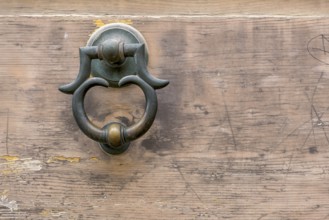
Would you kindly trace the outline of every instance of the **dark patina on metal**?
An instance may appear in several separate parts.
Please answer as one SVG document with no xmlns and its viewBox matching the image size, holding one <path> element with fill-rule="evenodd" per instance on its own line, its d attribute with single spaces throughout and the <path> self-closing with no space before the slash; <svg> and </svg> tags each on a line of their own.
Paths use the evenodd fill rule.
<svg viewBox="0 0 329 220">
<path fill-rule="evenodd" d="M 122 24 L 110 24 L 101 28 L 92 35 L 88 42 L 86 47 L 80 48 L 80 69 L 77 77 L 72 83 L 59 87 L 59 90 L 65 93 L 73 94 L 72 104 L 73 114 L 76 121 L 81 130 L 90 138 L 100 143 L 100 146 L 104 152 L 111 154 L 119 154 L 125 151 L 129 146 L 130 142 L 138 138 L 147 132 L 151 126 L 155 118 L 157 110 L 157 98 L 155 90 L 164 87 L 169 84 L 169 81 L 155 78 L 147 71 L 147 48 L 143 36 L 135 29 L 130 26 Z M 130 84 L 134 84 L 138 86 L 143 90 L 146 100 L 146 108 L 142 119 L 137 123 L 128 127 L 122 123 L 115 122 L 111 122 L 107 124 L 101 129 L 94 125 L 89 119 L 84 109 L 84 99 L 86 94 L 89 89 L 95 86 L 112 87 L 121 87 Z M 90 75 L 96 76 L 90 79 Z"/>
<path fill-rule="evenodd" d="M 101 143 L 101 147 L 105 152 L 113 154 L 121 153 L 128 148 L 130 142 L 145 134 L 151 126 L 155 118 L 157 110 L 157 97 L 154 89 L 139 77 L 135 76 L 127 76 L 120 80 L 119 85 L 122 86 L 128 84 L 136 84 L 143 90 L 146 100 L 146 108 L 142 119 L 137 123 L 127 128 L 123 123 L 112 122 L 101 129 L 94 125 L 88 118 L 84 108 L 84 97 L 89 89 L 95 86 L 101 86 L 108 87 L 109 85 L 107 81 L 98 77 L 91 78 L 86 81 L 74 92 L 72 102 L 73 114 L 76 121 L 81 130 L 90 138 Z"/>
</svg>

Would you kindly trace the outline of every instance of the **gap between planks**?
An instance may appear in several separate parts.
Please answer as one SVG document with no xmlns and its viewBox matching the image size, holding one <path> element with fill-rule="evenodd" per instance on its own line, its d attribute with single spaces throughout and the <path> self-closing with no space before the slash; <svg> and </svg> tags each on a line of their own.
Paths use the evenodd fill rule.
<svg viewBox="0 0 329 220">
<path fill-rule="evenodd" d="M 177 18 L 248 18 L 283 18 L 287 19 L 300 18 L 314 18 L 316 19 L 321 18 L 326 19 L 324 18 L 329 18 L 329 14 L 325 16 L 323 15 L 266 15 L 268 14 L 260 15 L 243 15 L 239 14 L 221 15 L 202 15 L 204 14 L 199 15 L 195 14 L 195 15 L 143 15 L 111 15 L 89 14 L 24 14 L 16 15 L 0 15 L 0 18 L 30 18 L 28 17 L 35 18 L 55 18 L 59 17 L 74 18 L 125 18 L 138 19 L 142 18 L 145 19 L 150 18 L 154 19 Z"/>
</svg>

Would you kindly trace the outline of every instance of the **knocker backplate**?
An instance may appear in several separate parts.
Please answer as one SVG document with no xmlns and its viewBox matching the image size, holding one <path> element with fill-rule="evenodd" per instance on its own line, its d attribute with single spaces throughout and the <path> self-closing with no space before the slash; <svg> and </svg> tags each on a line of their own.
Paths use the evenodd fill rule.
<svg viewBox="0 0 329 220">
<path fill-rule="evenodd" d="M 114 39 L 128 44 L 133 43 L 138 43 L 145 44 L 145 56 L 146 64 L 148 61 L 148 51 L 145 39 L 138 30 L 128 25 L 119 23 L 112 23 L 104 26 L 95 31 L 91 36 L 87 43 L 87 46 L 97 46 L 103 42 L 109 39 Z M 111 64 L 104 60 L 93 59 L 91 65 L 91 72 L 92 76 L 99 77 L 103 78 L 108 81 L 111 87 L 118 87 L 118 83 L 120 80 L 122 78 L 129 75 L 137 75 L 137 66 L 134 57 L 126 57 L 122 64 Z"/>
</svg>

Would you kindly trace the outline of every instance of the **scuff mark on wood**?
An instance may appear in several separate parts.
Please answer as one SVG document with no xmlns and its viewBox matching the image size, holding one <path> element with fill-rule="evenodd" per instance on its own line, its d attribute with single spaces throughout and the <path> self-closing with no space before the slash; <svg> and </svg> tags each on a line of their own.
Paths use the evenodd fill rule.
<svg viewBox="0 0 329 220">
<path fill-rule="evenodd" d="M 97 28 L 88 36 L 90 36 L 99 28 L 107 24 L 116 23 L 121 23 L 129 25 L 133 24 L 132 20 L 130 19 L 112 19 L 107 21 L 109 22 L 105 23 L 104 22 L 104 21 L 100 19 L 96 19 L 92 21 L 94 22 L 94 23 Z"/>
<path fill-rule="evenodd" d="M 94 161 L 99 161 L 99 158 L 97 157 L 90 157 L 89 160 Z"/>
<path fill-rule="evenodd" d="M 48 163 L 52 163 L 58 161 L 66 161 L 72 163 L 79 163 L 81 158 L 79 157 L 69 157 L 59 156 L 55 156 L 50 158 L 49 158 L 47 162 Z"/>
<path fill-rule="evenodd" d="M 1 174 L 6 176 L 11 174 L 15 174 L 18 173 L 18 170 L 14 169 L 5 169 L 1 171 Z"/>
<path fill-rule="evenodd" d="M 22 167 L 22 169 L 33 171 L 38 171 L 42 169 L 42 162 L 38 160 L 37 160 L 28 159 L 24 160 L 20 166 Z"/>
<path fill-rule="evenodd" d="M 13 156 L 8 156 L 8 155 L 0 157 L 8 162 L 4 163 L 0 163 L 1 173 L 1 174 L 6 175 L 14 174 L 26 171 L 38 171 L 42 169 L 42 162 L 38 160 L 33 160 L 30 158 L 19 159 L 19 157 Z"/>
<path fill-rule="evenodd" d="M 98 28 L 103 26 L 107 24 L 116 23 L 121 23 L 130 25 L 134 23 L 132 21 L 131 19 L 112 19 L 107 21 L 109 22 L 105 23 L 100 19 L 96 19 L 95 21 L 94 19 L 94 23 Z"/>
<path fill-rule="evenodd" d="M 121 23 L 130 25 L 133 24 L 132 20 L 130 19 L 112 19 L 114 20 L 109 20 L 108 23 Z"/>
<path fill-rule="evenodd" d="M 7 162 L 11 162 L 19 160 L 20 158 L 16 156 L 6 155 L 2 155 L 1 157 L 0 155 L 0 159 L 3 159 L 7 161 Z"/>
<path fill-rule="evenodd" d="M 51 217 L 49 216 L 56 217 L 62 217 L 67 214 L 65 213 L 67 212 L 59 211 L 57 212 L 51 209 L 44 209 L 38 214 L 44 217 Z"/>
<path fill-rule="evenodd" d="M 51 210 L 47 209 L 43 209 L 39 214 L 44 217 L 49 217 L 51 212 Z"/>
<path fill-rule="evenodd" d="M 94 20 L 94 25 L 95 23 L 96 27 L 99 27 L 97 28 L 104 26 L 105 24 L 101 19 L 98 19 Z"/>
<path fill-rule="evenodd" d="M 6 207 L 6 208 L 10 209 L 11 212 L 18 210 L 18 205 L 16 201 L 15 200 L 9 201 L 9 200 L 7 196 L 8 195 L 2 195 L 0 198 L 0 206 Z"/>
<path fill-rule="evenodd" d="M 65 214 L 66 216 L 66 212 L 53 212 L 52 210 L 51 215 L 53 217 L 63 217 Z"/>
</svg>

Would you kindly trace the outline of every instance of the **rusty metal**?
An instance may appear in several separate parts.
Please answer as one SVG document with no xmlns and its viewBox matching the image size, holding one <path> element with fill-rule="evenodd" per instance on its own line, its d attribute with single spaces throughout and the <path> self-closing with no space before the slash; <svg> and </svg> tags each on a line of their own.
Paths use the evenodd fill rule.
<svg viewBox="0 0 329 220">
<path fill-rule="evenodd" d="M 147 69 L 147 47 L 144 39 L 140 33 L 135 29 L 127 25 L 118 24 L 104 26 L 92 35 L 86 47 L 80 48 L 80 69 L 77 77 L 72 83 L 59 87 L 59 90 L 65 93 L 73 94 L 72 104 L 73 114 L 76 121 L 81 130 L 90 138 L 100 143 L 100 145 L 103 151 L 110 154 L 118 154 L 124 152 L 129 146 L 130 142 L 138 138 L 147 132 L 151 126 L 155 118 L 157 110 L 157 98 L 155 90 L 167 86 L 169 81 L 156 78 L 151 75 Z M 123 123 L 113 122 L 108 123 L 101 129 L 94 125 L 89 119 L 84 109 L 84 98 L 88 90 L 94 86 L 113 87 L 121 87 L 130 84 L 134 84 L 138 86 L 143 90 L 146 100 L 146 105 L 144 114 L 140 121 L 130 127 L 126 127 Z M 97 77 L 89 78 L 91 74 Z"/>
</svg>

